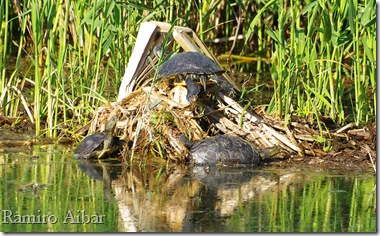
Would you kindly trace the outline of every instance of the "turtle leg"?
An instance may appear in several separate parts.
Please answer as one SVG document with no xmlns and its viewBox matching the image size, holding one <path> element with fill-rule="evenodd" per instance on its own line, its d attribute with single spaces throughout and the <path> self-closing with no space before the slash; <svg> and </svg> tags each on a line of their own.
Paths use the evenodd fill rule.
<svg viewBox="0 0 380 236">
<path fill-rule="evenodd" d="M 228 81 L 221 76 L 219 75 L 214 75 L 213 78 L 219 86 L 221 89 L 222 93 L 229 95 L 227 96 L 235 95 L 236 93 L 236 91 L 233 85 Z"/>
<path fill-rule="evenodd" d="M 196 97 L 199 93 L 201 89 L 199 85 L 195 82 L 191 75 L 187 75 L 185 80 L 185 84 L 186 82 L 188 93 L 187 91 L 186 99 L 190 102 L 192 102 Z"/>
</svg>

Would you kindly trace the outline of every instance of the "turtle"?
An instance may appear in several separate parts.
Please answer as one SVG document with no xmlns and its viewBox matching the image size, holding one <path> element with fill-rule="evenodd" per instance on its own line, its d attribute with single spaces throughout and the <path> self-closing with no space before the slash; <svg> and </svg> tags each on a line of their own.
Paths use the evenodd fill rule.
<svg viewBox="0 0 380 236">
<path fill-rule="evenodd" d="M 279 153 L 279 147 L 277 146 L 259 150 L 249 142 L 240 137 L 223 134 L 211 137 L 195 142 L 189 140 L 186 136 L 182 135 L 178 136 L 180 140 L 189 151 L 187 158 L 189 163 L 196 165 L 216 165 L 221 164 L 227 166 L 249 165 L 254 166 L 258 165 L 261 160 Z"/>
<path fill-rule="evenodd" d="M 201 90 L 201 88 L 196 82 L 200 81 L 203 86 L 204 90 L 206 90 L 206 80 L 212 76 L 216 82 L 225 88 L 230 89 L 233 87 L 225 80 L 219 76 L 226 71 L 220 68 L 216 62 L 210 58 L 198 52 L 182 52 L 176 54 L 162 64 L 158 70 L 158 75 L 163 77 L 180 76 L 185 76 L 185 82 L 187 87 L 188 93 L 187 91 L 186 99 L 190 102 L 194 101 Z M 160 49 L 155 49 L 156 52 Z"/>
<path fill-rule="evenodd" d="M 93 134 L 84 138 L 78 146 L 74 154 L 74 158 L 78 159 L 101 158 L 108 155 L 112 154 L 119 150 L 126 142 L 118 137 L 112 135 L 116 126 L 117 120 L 118 119 L 116 115 L 113 115 L 109 120 L 106 125 L 104 133 L 99 133 Z"/>
</svg>

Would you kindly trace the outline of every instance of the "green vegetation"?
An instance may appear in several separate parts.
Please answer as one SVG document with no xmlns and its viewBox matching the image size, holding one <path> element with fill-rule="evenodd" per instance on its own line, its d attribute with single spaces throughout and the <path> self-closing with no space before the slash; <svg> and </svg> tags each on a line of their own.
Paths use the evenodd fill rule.
<svg viewBox="0 0 380 236">
<path fill-rule="evenodd" d="M 274 94 L 267 111 L 290 121 L 290 115 L 295 114 L 318 122 L 321 130 L 326 128 L 319 121 L 321 116 L 328 115 L 338 126 L 352 120 L 358 125 L 374 120 L 376 113 L 376 13 L 374 0 L 362 1 L 349 0 L 343 1 L 280 1 L 268 0 L 252 2 L 212 1 L 159 1 L 147 2 L 103 0 L 72 1 L 66 0 L 61 2 L 28 0 L 22 2 L 5 0 L 0 2 L 0 97 L 1 111 L 4 115 L 16 117 L 25 114 L 35 125 L 36 135 L 44 134 L 50 137 L 70 135 L 77 126 L 85 124 L 92 116 L 97 107 L 116 100 L 118 88 L 134 44 L 140 23 L 149 20 L 163 21 L 192 28 L 204 40 L 234 36 L 237 30 L 246 37 L 235 45 L 233 52 L 251 56 L 270 59 L 270 70 L 274 84 Z M 260 58 L 255 69 L 259 72 L 268 68 Z M 230 50 L 233 43 L 229 42 L 217 49 Z M 347 117 L 347 110 L 352 111 L 353 116 Z"/>
<path fill-rule="evenodd" d="M 274 42 L 273 49 L 271 72 L 275 85 L 275 93 L 268 108 L 269 112 L 275 112 L 288 120 L 292 113 L 309 116 L 318 121 L 320 115 L 328 115 L 335 123 L 342 124 L 347 117 L 345 106 L 345 96 L 351 96 L 353 119 L 357 125 L 373 120 L 376 112 L 376 64 L 375 1 L 367 1 L 360 3 L 350 0 L 346 1 L 315 1 L 302 5 L 302 1 L 290 1 L 290 7 L 284 2 L 279 4 L 270 0 L 262 11 L 271 11 L 275 5 L 278 10 L 278 25 L 274 28 L 272 22 L 266 22 L 266 32 Z M 256 24 L 254 19 L 251 24 L 251 30 Z"/>
</svg>

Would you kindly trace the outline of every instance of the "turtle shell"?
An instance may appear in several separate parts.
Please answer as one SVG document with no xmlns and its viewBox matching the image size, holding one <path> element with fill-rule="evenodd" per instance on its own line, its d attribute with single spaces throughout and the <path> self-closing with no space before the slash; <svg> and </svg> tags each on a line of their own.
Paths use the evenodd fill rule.
<svg viewBox="0 0 380 236">
<path fill-rule="evenodd" d="M 244 164 L 253 165 L 257 165 L 261 160 L 260 154 L 252 144 L 245 140 L 239 137 L 232 136 L 226 135 L 221 135 L 202 140 L 194 143 L 190 149 L 189 156 L 192 162 L 196 165 L 212 165 L 217 164 L 232 165 Z"/>
<path fill-rule="evenodd" d="M 74 154 L 74 158 L 80 159 L 81 158 L 88 159 L 88 158 L 97 156 L 101 152 L 103 148 L 103 144 L 105 139 L 105 135 L 102 133 L 98 133 L 85 137 L 81 142 L 77 148 Z"/>
<path fill-rule="evenodd" d="M 168 60 L 162 64 L 158 71 L 158 75 L 167 77 L 176 75 L 181 74 L 192 74 L 203 75 L 220 74 L 225 71 L 219 67 L 215 61 L 204 55 L 200 53 L 196 52 L 183 52 L 174 55 Z"/>
</svg>

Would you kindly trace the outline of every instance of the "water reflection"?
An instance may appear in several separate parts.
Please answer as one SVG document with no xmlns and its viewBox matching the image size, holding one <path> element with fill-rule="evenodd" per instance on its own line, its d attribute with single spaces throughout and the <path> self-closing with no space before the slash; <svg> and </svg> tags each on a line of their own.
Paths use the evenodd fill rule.
<svg viewBox="0 0 380 236">
<path fill-rule="evenodd" d="M 112 183 L 120 207 L 129 209 L 129 213 L 133 213 L 135 229 L 150 232 L 287 232 L 329 232 L 372 231 L 376 230 L 375 203 L 373 188 L 375 184 L 374 177 L 362 177 L 329 176 L 321 173 L 302 173 L 290 171 L 265 171 L 265 169 L 219 168 L 198 168 L 194 170 L 181 167 L 175 167 L 170 169 L 140 168 L 130 168 Z M 355 188 L 351 188 L 353 183 L 361 183 Z M 130 215 L 127 222 L 131 224 Z M 355 212 L 356 219 L 351 213 Z"/>
<path fill-rule="evenodd" d="M 73 154 L 71 149 L 50 145 L 33 147 L 29 152 L 20 152 L 7 150 L 0 153 L 1 189 L 0 193 L 1 199 L 0 204 L 1 212 L 0 231 L 5 232 L 105 232 L 118 230 L 118 217 L 117 204 L 113 197 L 110 201 L 104 194 L 104 185 L 102 181 L 96 181 L 90 178 L 79 169 L 76 162 L 68 156 Z M 95 222 L 90 220 L 98 217 L 104 216 L 104 221 Z"/>
<path fill-rule="evenodd" d="M 171 166 L 152 164 L 129 166 L 117 162 L 79 161 L 72 158 L 72 148 L 50 146 L 35 148 L 28 153 L 7 152 L 0 153 L 1 190 L 1 210 L 10 210 L 16 214 L 33 214 L 54 215 L 58 218 L 58 223 L 34 224 L 20 224 L 0 223 L 1 231 L 10 232 L 114 232 L 119 231 L 174 232 L 376 232 L 376 176 L 354 174 L 332 175 L 327 172 L 305 168 L 283 169 L 265 165 L 255 168 L 211 168 L 199 167 L 194 169 L 183 166 Z M 89 215 L 106 215 L 104 223 L 62 223 L 68 212 L 84 211 Z"/>
</svg>

